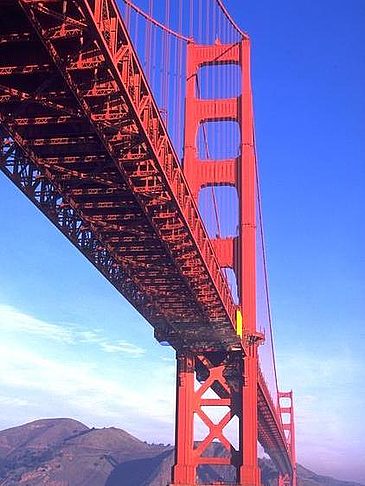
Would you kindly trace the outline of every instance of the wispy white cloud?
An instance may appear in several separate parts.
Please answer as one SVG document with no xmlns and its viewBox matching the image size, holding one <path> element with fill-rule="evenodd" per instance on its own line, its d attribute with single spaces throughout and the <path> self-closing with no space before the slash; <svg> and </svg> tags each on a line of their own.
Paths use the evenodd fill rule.
<svg viewBox="0 0 365 486">
<path fill-rule="evenodd" d="M 8 396 L 0 396 L 0 406 L 11 407 L 26 407 L 29 405 L 29 401 L 24 399 Z"/>
<path fill-rule="evenodd" d="M 25 314 L 12 307 L 0 305 L 0 328 L 3 338 L 0 343 L 0 405 L 12 411 L 9 422 L 13 425 L 42 416 L 71 416 L 92 425 L 101 426 L 112 425 L 119 426 L 144 439 L 171 442 L 173 434 L 175 359 L 167 354 L 151 363 L 149 354 L 142 348 L 123 340 L 112 341 L 99 329 L 86 329 L 70 324 L 53 324 Z M 320 353 L 298 347 L 292 352 L 281 353 L 278 357 L 279 377 L 285 377 L 284 389 L 294 388 L 298 459 L 305 465 L 319 472 L 331 474 L 341 474 L 341 457 L 355 465 L 361 464 L 363 437 L 365 429 L 359 410 L 364 410 L 364 393 L 351 394 L 350 390 L 359 390 L 358 384 L 363 382 L 363 370 L 355 360 L 349 351 L 344 348 L 340 357 L 334 353 Z M 129 360 L 124 367 L 116 356 L 137 359 Z M 342 386 L 344 381 L 354 383 L 346 393 Z M 351 423 L 345 419 L 349 416 L 353 417 Z M 38 340 L 42 345 L 34 347 Z M 358 413 L 359 421 L 353 420 Z M 354 443 L 358 445 L 354 453 Z M 350 425 L 356 423 L 356 429 Z"/>
<path fill-rule="evenodd" d="M 354 476 L 347 479 L 360 478 L 356 473 L 360 470 L 356 464 L 361 463 L 364 451 L 364 447 L 354 448 L 354 443 L 363 441 L 365 427 L 361 410 L 365 408 L 365 395 L 359 388 L 358 384 L 364 382 L 364 368 L 355 358 L 349 349 L 344 345 L 340 354 L 325 346 L 315 350 L 298 346 L 294 349 L 278 355 L 279 377 L 285 378 L 284 388 L 293 388 L 294 394 L 297 452 L 299 461 L 308 467 L 320 473 L 341 476 L 343 458 L 353 466 Z M 365 477 L 365 468 L 363 468 L 363 477 Z M 346 419 L 351 416 L 351 420 Z"/>
<path fill-rule="evenodd" d="M 148 359 L 131 360 L 124 366 L 114 357 L 119 355 L 133 358 L 145 356 L 145 350 L 124 340 L 112 341 L 103 336 L 101 330 L 91 329 L 81 330 L 78 326 L 51 324 L 28 315 L 8 306 L 0 306 L 0 328 L 2 338 L 0 342 L 0 388 L 3 392 L 0 396 L 0 406 L 11 409 L 8 422 L 0 420 L 2 428 L 46 416 L 71 416 L 92 425 L 101 426 L 113 425 L 119 426 L 144 439 L 171 442 L 173 434 L 174 394 L 174 365 L 156 361 L 152 367 Z M 103 350 L 104 357 L 95 351 Z"/>
<path fill-rule="evenodd" d="M 74 343 L 75 339 L 74 332 L 69 328 L 46 322 L 24 313 L 10 306 L 0 304 L 0 330 L 2 331 L 31 334 L 35 336 L 69 344 Z"/>
<path fill-rule="evenodd" d="M 100 345 L 103 350 L 108 353 L 120 353 L 127 354 L 134 357 L 139 357 L 145 354 L 145 350 L 133 344 L 127 342 L 127 341 L 120 340 L 114 343 L 100 342 Z"/>
<path fill-rule="evenodd" d="M 156 436 L 158 436 L 160 428 L 172 429 L 174 404 L 172 395 L 166 394 L 166 384 L 173 385 L 173 370 L 159 369 L 151 370 L 146 367 L 139 370 L 132 368 L 119 371 L 119 378 L 114 376 L 110 368 L 106 374 L 104 369 L 96 368 L 92 361 L 77 361 L 74 355 L 72 361 L 65 363 L 62 358 L 45 356 L 28 349 L 23 345 L 14 345 L 11 350 L 8 345 L 0 345 L 0 385 L 3 390 L 10 390 L 12 395 L 17 394 L 19 398 L 0 397 L 0 405 L 16 407 L 24 407 L 28 401 L 21 396 L 41 397 L 39 409 L 47 409 L 47 402 L 51 402 L 53 414 L 59 415 L 57 409 L 68 410 L 68 415 L 80 417 L 95 423 L 119 425 L 144 438 L 149 428 L 154 427 Z"/>
<path fill-rule="evenodd" d="M 50 323 L 27 314 L 7 305 L 0 304 L 0 330 L 3 332 L 32 335 L 38 338 L 70 345 L 76 345 L 82 343 L 92 344 L 97 346 L 102 351 L 108 353 L 118 353 L 137 358 L 143 356 L 146 351 L 142 348 L 124 340 L 115 342 L 107 339 L 99 329 L 83 329 L 71 324 L 58 324 Z"/>
</svg>

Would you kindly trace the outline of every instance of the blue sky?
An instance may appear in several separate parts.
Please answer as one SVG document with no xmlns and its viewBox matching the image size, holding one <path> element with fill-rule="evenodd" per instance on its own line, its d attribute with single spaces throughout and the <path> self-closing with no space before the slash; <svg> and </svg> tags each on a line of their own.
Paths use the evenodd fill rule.
<svg viewBox="0 0 365 486">
<path fill-rule="evenodd" d="M 297 448 L 298 462 L 318 472 L 365 482 L 365 363 L 365 257 L 364 206 L 365 202 L 365 2 L 361 0 L 331 0 L 293 2 L 288 0 L 225 1 L 239 23 L 252 39 L 252 72 L 270 284 L 279 380 L 282 389 L 293 388 L 295 393 Z M 70 416 L 93 426 L 120 426 L 146 440 L 173 442 L 174 358 L 173 351 L 154 342 L 151 328 L 41 214 L 0 173 L 0 408 L 0 429 L 44 416 Z"/>
</svg>

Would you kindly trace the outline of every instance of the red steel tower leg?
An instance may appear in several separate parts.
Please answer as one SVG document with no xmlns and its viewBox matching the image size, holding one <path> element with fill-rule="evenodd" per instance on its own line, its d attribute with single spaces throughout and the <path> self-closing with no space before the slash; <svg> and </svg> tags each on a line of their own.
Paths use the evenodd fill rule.
<svg viewBox="0 0 365 486">
<path fill-rule="evenodd" d="M 256 332 L 256 191 L 256 162 L 254 142 L 252 96 L 250 78 L 250 48 L 249 39 L 242 41 L 241 52 L 242 80 L 241 129 L 241 148 L 242 157 L 238 175 L 239 179 L 238 183 L 240 204 L 240 232 L 239 259 L 240 265 L 238 278 L 244 326 L 248 334 L 254 336 Z M 244 361 L 244 369 L 247 380 L 243 396 L 243 462 L 240 473 L 240 481 L 243 486 L 256 486 L 260 484 L 260 474 L 257 455 L 258 426 L 257 405 L 257 388 L 258 366 L 257 346 L 250 346 Z"/>
<path fill-rule="evenodd" d="M 192 455 L 194 436 L 193 425 L 194 405 L 193 401 L 194 389 L 194 383 L 195 361 L 192 353 L 186 352 L 177 355 L 177 372 L 176 395 L 176 463 L 173 469 L 173 479 L 175 484 L 180 484 L 191 485 L 195 484 L 196 470 Z"/>
<path fill-rule="evenodd" d="M 282 475 L 283 474 L 279 474 L 278 479 L 278 486 L 292 486 L 291 482 L 290 477 L 288 474 Z"/>
</svg>

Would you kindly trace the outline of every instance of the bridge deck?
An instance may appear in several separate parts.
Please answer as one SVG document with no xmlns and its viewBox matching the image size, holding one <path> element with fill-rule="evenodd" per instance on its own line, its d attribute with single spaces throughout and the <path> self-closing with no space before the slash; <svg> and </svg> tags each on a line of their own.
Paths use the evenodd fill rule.
<svg viewBox="0 0 365 486">
<path fill-rule="evenodd" d="M 51 210 L 59 212 L 68 207 L 82 223 L 82 231 L 91 233 L 100 254 L 101 247 L 110 260 L 111 269 L 105 272 L 105 261 L 102 269 L 109 279 L 154 327 L 158 338 L 167 340 L 175 347 L 222 349 L 241 346 L 235 331 L 235 309 L 228 286 L 223 276 L 174 152 L 124 26 L 113 2 L 109 2 L 108 12 L 98 12 L 98 2 L 68 2 L 64 13 L 62 1 L 7 0 L 2 3 L 0 53 L 0 122 L 57 194 L 59 203 Z M 100 268 L 99 257 L 90 255 L 90 248 L 87 256 Z M 39 205 L 47 214 L 49 202 Z M 124 278 L 114 279 L 118 269 Z"/>
</svg>

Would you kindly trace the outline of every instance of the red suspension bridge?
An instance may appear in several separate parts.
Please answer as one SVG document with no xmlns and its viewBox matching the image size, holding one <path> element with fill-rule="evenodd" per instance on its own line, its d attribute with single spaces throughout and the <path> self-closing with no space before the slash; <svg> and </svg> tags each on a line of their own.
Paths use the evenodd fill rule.
<svg viewBox="0 0 365 486">
<path fill-rule="evenodd" d="M 204 465 L 214 466 L 219 478 L 232 478 L 228 484 L 255 486 L 261 484 L 258 462 L 258 442 L 277 467 L 279 484 L 296 486 L 294 422 L 292 394 L 278 392 L 264 249 L 250 78 L 250 38 L 240 30 L 220 0 L 165 0 L 161 1 L 99 0 L 0 0 L 0 168 L 153 326 L 156 339 L 174 346 L 177 355 L 176 458 L 172 473 L 172 484 L 190 486 L 197 484 L 197 474 Z M 222 444 L 219 455 L 214 443 Z"/>
</svg>

